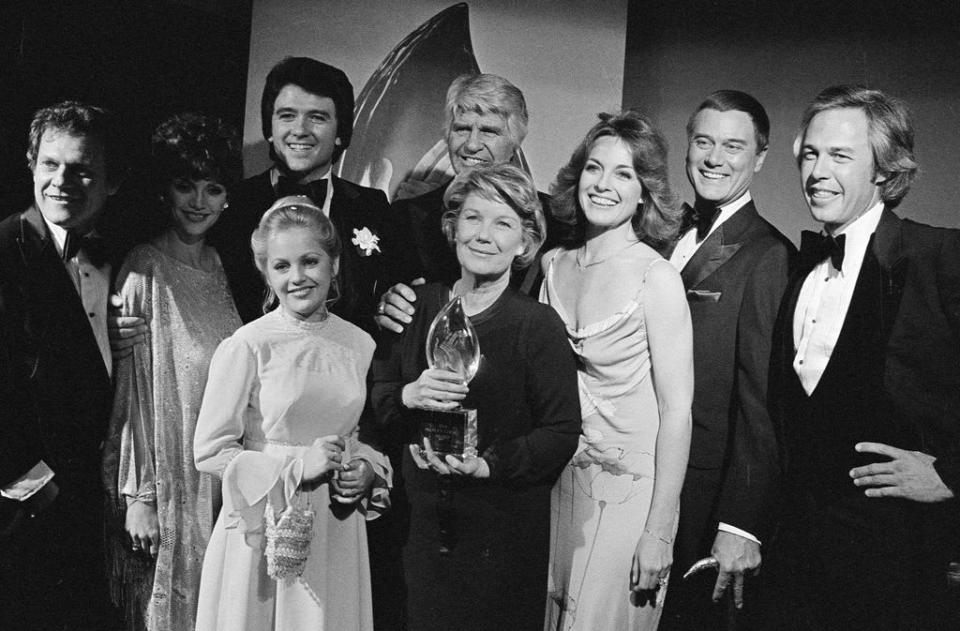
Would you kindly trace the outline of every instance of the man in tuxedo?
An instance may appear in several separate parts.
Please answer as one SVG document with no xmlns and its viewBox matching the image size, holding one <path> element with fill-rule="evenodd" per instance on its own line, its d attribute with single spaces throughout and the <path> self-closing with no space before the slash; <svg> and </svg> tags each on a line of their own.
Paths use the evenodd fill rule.
<svg viewBox="0 0 960 631">
<path fill-rule="evenodd" d="M 268 144 L 273 165 L 264 172 L 241 182 L 231 194 L 231 206 L 211 232 L 210 238 L 221 254 L 232 293 L 243 321 L 248 322 L 263 314 L 264 283 L 252 260 L 250 236 L 263 214 L 278 198 L 289 195 L 307 195 L 331 220 L 344 244 L 335 287 L 341 295 L 330 311 L 369 331 L 374 331 L 373 319 L 379 294 L 406 274 L 401 246 L 386 234 L 389 205 L 384 192 L 346 181 L 333 175 L 332 167 L 350 144 L 353 131 L 354 97 L 352 85 L 342 70 L 311 58 L 290 56 L 275 65 L 267 76 L 261 100 L 262 132 Z"/>
<path fill-rule="evenodd" d="M 479 165 L 514 161 L 527 132 L 528 114 L 523 93 L 508 80 L 493 74 L 471 74 L 458 76 L 448 88 L 445 110 L 448 155 L 454 172 L 458 174 L 467 168 Z M 419 196 L 395 201 L 390 209 L 397 234 L 415 250 L 413 263 L 415 270 L 404 282 L 418 277 L 415 282 L 442 282 L 450 285 L 460 277 L 460 264 L 441 227 L 444 210 L 443 198 L 452 179 L 442 185 Z M 377 323 L 382 327 L 399 333 L 411 319 L 414 309 L 415 294 L 407 284 L 398 284 L 384 294 L 378 309 Z M 534 296 L 539 289 L 540 275 L 538 257 L 528 268 L 511 276 L 511 286 Z M 547 238 L 540 251 L 546 251 L 557 243 L 558 227 L 548 210 L 549 196 L 540 193 L 539 197 L 548 223 Z"/>
<path fill-rule="evenodd" d="M 111 262 L 96 228 L 107 198 L 116 191 L 122 164 L 114 119 L 101 109 L 72 101 L 39 110 L 31 123 L 27 156 L 34 183 L 34 204 L 0 223 L 0 446 L 0 629 L 114 629 L 119 617 L 109 605 L 103 556 L 104 524 L 104 491 L 101 481 L 101 442 L 105 436 L 112 403 L 111 360 L 106 324 Z"/>
<path fill-rule="evenodd" d="M 903 220 L 894 212 L 906 195 L 917 170 L 912 125 L 905 104 L 880 92 L 857 86 L 835 86 L 822 91 L 804 113 L 795 149 L 807 206 L 825 233 L 804 232 L 797 274 L 792 277 L 778 318 L 772 363 L 770 399 L 774 416 L 783 427 L 788 483 L 782 532 L 770 560 L 771 628 L 826 631 L 956 629 L 958 621 L 941 614 L 949 598 L 945 573 L 960 525 L 956 496 L 960 483 L 960 232 Z"/>
<path fill-rule="evenodd" d="M 743 605 L 744 573 L 756 570 L 761 563 L 761 544 L 770 536 L 769 516 L 779 472 L 776 438 L 766 405 L 770 345 L 778 306 L 787 280 L 793 245 L 758 214 L 750 193 L 750 184 L 763 165 L 768 146 L 769 121 L 763 106 L 747 93 L 723 89 L 708 96 L 693 113 L 687 126 L 686 172 L 695 193 L 695 204 L 685 209 L 685 226 L 669 260 L 679 269 L 686 289 L 693 324 L 695 385 L 690 456 L 680 503 L 681 508 L 672 570 L 661 629 L 723 629 L 730 604 L 721 597 L 730 589 L 737 608 Z M 683 580 L 683 574 L 699 559 L 712 556 L 718 561 L 718 577 L 705 573 Z"/>
</svg>

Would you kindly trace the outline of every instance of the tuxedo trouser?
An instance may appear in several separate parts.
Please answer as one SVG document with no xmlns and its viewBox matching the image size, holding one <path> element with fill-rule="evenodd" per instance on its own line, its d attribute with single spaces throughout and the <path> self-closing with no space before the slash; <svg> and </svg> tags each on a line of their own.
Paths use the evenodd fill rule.
<svg viewBox="0 0 960 631">
<path fill-rule="evenodd" d="M 103 550 L 104 528 L 102 516 L 102 499 L 95 498 L 82 502 L 61 494 L 37 516 L 25 518 L 11 535 L 0 543 L 0 629 L 40 631 L 107 631 L 119 628 L 121 615 L 109 602 Z"/>
<path fill-rule="evenodd" d="M 786 520 L 766 568 L 763 628 L 790 631 L 931 631 L 960 628 L 960 621 L 944 615 L 950 605 L 945 573 L 950 554 L 928 536 L 937 525 L 938 508 L 904 501 L 853 497 L 823 499 L 808 494 L 794 506 L 801 509 Z"/>
<path fill-rule="evenodd" d="M 737 631 L 744 631 L 755 628 L 751 621 L 757 598 L 756 584 L 758 579 L 752 576 L 745 577 L 744 609 L 731 612 L 732 605 L 727 597 L 716 603 L 711 600 L 717 576 L 717 571 L 704 571 L 684 581 L 683 574 L 698 560 L 710 556 L 713 543 L 717 533 L 717 505 L 724 471 L 720 468 L 702 469 L 688 466 L 681 495 L 679 526 L 674 547 L 674 558 L 664 610 L 659 627 L 659 631 L 723 631 L 732 627 L 730 619 L 735 618 Z"/>
</svg>

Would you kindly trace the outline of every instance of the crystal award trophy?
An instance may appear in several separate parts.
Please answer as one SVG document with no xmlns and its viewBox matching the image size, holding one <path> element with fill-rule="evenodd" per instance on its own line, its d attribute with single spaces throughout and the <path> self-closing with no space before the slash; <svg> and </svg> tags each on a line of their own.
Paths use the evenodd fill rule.
<svg viewBox="0 0 960 631">
<path fill-rule="evenodd" d="M 457 295 L 437 314 L 430 327 L 426 341 L 426 356 L 429 367 L 452 371 L 462 376 L 464 383 L 469 383 L 478 370 L 481 356 L 477 334 L 463 310 L 461 298 Z M 441 459 L 448 454 L 460 458 L 477 457 L 477 411 L 460 407 L 449 411 L 423 411 L 420 424 L 421 449 L 424 438 L 428 439 L 432 449 Z"/>
</svg>

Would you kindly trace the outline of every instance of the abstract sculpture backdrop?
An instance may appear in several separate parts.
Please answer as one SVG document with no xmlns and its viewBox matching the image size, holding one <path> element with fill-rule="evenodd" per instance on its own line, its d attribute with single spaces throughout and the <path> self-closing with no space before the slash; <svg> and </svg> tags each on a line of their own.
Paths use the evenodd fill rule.
<svg viewBox="0 0 960 631">
<path fill-rule="evenodd" d="M 254 0 L 252 20 L 245 125 L 245 170 L 248 175 L 262 171 L 269 164 L 259 122 L 259 102 L 265 76 L 273 64 L 286 55 L 309 55 L 340 67 L 349 75 L 357 94 L 357 123 L 352 144 L 337 167 L 340 176 L 393 193 L 411 170 L 423 179 L 449 168 L 442 142 L 444 95 L 451 80 L 461 72 L 478 71 L 500 74 L 515 83 L 525 93 L 531 118 L 524 150 L 538 188 L 546 191 L 556 173 L 599 111 L 621 107 L 627 0 L 597 0 L 588 4 L 573 0 L 477 0 L 456 5 L 448 0 L 407 0 L 392 2 L 369 0 Z"/>
</svg>

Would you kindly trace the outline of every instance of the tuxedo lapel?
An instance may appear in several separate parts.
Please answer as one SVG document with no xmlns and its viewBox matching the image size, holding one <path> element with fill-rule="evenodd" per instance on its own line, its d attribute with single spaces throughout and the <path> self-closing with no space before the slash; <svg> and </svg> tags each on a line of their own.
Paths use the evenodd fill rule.
<svg viewBox="0 0 960 631">
<path fill-rule="evenodd" d="M 87 357 L 74 357 L 78 364 L 86 362 L 92 370 L 101 371 L 104 381 L 109 379 L 95 338 L 79 295 L 56 251 L 56 247 L 38 209 L 33 207 L 21 215 L 20 234 L 17 240 L 28 277 L 26 298 L 32 305 L 28 310 L 27 327 L 41 349 L 48 345 L 60 345 L 63 339 L 69 339 L 74 348 L 85 348 Z"/>
<path fill-rule="evenodd" d="M 55 312 L 65 308 L 69 312 L 82 312 L 83 308 L 78 294 L 57 253 L 55 244 L 38 209 L 32 207 L 21 215 L 20 232 L 18 241 L 25 270 L 32 282 L 27 282 L 28 298 L 36 302 L 41 307 L 31 310 L 33 316 L 31 320 L 34 326 L 39 327 L 33 331 L 37 339 L 43 339 L 50 316 L 61 315 Z M 55 303 L 61 307 L 55 310 L 50 308 Z"/>
<path fill-rule="evenodd" d="M 340 238 L 347 244 L 352 236 L 352 231 L 346 232 L 348 228 L 352 227 L 352 219 L 351 215 L 359 195 L 358 191 L 354 188 L 346 185 L 343 179 L 331 175 L 331 184 L 333 188 L 333 194 L 330 207 L 330 218 L 340 233 Z"/>
<path fill-rule="evenodd" d="M 853 332 L 851 330 L 852 312 L 861 308 L 864 301 L 879 307 L 881 337 L 879 342 L 885 346 L 894 325 L 899 308 L 905 280 L 907 263 L 902 253 L 902 221 L 891 211 L 884 209 L 880 222 L 869 243 L 834 350 L 842 346 Z M 793 350 L 799 342 L 793 335 L 793 320 L 801 288 L 814 266 L 808 266 L 798 270 L 797 276 L 787 293 L 784 306 L 789 317 L 785 324 L 790 332 L 787 338 L 793 343 L 788 355 L 792 367 Z M 824 371 L 825 376 L 834 362 L 836 355 L 832 355 Z"/>
<path fill-rule="evenodd" d="M 694 289 L 739 251 L 750 229 L 759 218 L 753 203 L 749 202 L 713 231 L 701 245 L 683 268 L 680 274 L 686 290 Z"/>
<path fill-rule="evenodd" d="M 888 341 L 898 313 L 906 279 L 907 261 L 903 254 L 902 235 L 902 219 L 885 207 L 873 239 L 872 248 L 879 264 L 882 284 L 882 294 L 880 320 L 883 339 Z"/>
</svg>

